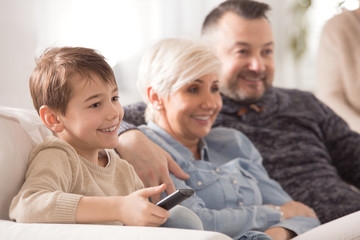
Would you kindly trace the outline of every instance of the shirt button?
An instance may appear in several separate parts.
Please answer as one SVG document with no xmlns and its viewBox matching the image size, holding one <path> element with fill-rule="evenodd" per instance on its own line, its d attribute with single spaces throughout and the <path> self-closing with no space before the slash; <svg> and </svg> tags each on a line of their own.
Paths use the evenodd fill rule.
<svg viewBox="0 0 360 240">
<path fill-rule="evenodd" d="M 219 170 L 221 169 L 217 168 L 216 167 L 215 172 L 219 173 L 221 171 Z"/>
<path fill-rule="evenodd" d="M 243 206 L 243 202 L 239 201 L 238 204 L 238 206 Z"/>
<path fill-rule="evenodd" d="M 236 180 L 232 180 L 233 185 L 234 184 L 237 184 L 239 182 Z"/>
<path fill-rule="evenodd" d="M 197 184 L 199 186 L 203 185 L 202 184 L 202 181 L 198 181 Z"/>
</svg>

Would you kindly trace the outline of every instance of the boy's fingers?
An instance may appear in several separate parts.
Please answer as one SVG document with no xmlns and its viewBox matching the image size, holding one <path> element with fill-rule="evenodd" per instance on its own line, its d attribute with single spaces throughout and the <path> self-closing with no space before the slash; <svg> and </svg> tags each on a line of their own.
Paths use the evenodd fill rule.
<svg viewBox="0 0 360 240">
<path fill-rule="evenodd" d="M 148 198 L 154 195 L 160 194 L 165 190 L 166 186 L 166 184 L 161 184 L 161 185 L 153 187 L 150 187 L 139 190 L 140 195 L 143 197 Z"/>
</svg>

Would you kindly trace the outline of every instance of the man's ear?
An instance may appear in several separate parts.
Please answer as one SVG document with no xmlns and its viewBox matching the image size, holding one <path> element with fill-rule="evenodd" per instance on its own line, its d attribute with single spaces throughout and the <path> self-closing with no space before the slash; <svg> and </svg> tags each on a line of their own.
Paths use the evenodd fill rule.
<svg viewBox="0 0 360 240">
<path fill-rule="evenodd" d="M 59 132 L 63 131 L 64 128 L 62 122 L 61 122 L 59 114 L 55 111 L 46 105 L 44 105 L 40 107 L 39 113 L 42 120 L 47 127 L 54 132 L 58 133 Z"/>
</svg>

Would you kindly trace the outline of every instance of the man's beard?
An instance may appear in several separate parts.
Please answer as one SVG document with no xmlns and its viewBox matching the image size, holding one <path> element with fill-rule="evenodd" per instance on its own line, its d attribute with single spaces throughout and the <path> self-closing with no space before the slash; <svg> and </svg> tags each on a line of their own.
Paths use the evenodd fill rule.
<svg viewBox="0 0 360 240">
<path fill-rule="evenodd" d="M 260 94 L 255 95 L 247 93 L 244 89 L 240 87 L 237 79 L 239 78 L 238 76 L 235 78 L 225 84 L 227 85 L 221 85 L 220 88 L 221 93 L 226 96 L 236 101 L 241 102 L 245 104 L 249 104 L 254 103 L 260 100 L 264 94 L 266 90 L 270 88 L 270 84 L 267 83 L 267 81 L 261 81 L 264 86 L 264 91 Z M 263 79 L 267 79 L 265 74 L 257 74 L 259 78 Z M 255 73 L 251 73 L 252 76 Z"/>
</svg>

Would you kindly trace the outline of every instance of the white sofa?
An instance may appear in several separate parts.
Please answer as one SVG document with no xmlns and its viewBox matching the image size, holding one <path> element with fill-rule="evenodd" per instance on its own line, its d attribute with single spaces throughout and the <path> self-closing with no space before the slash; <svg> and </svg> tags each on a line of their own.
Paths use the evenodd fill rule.
<svg viewBox="0 0 360 240">
<path fill-rule="evenodd" d="M 14 222 L 9 220 L 8 211 L 11 200 L 19 190 L 24 180 L 28 156 L 32 148 L 42 141 L 44 137 L 52 133 L 43 125 L 35 111 L 16 108 L 11 108 L 0 106 L 0 208 L 0 240 L 23 239 L 29 240 L 34 239 L 38 240 L 45 239 L 58 240 L 71 239 L 82 240 L 80 239 L 93 240 L 105 239 L 109 240 L 116 239 L 171 239 L 222 240 L 228 240 L 232 239 L 223 234 L 215 232 L 165 228 L 139 227 L 77 224 L 23 224 Z"/>
</svg>

